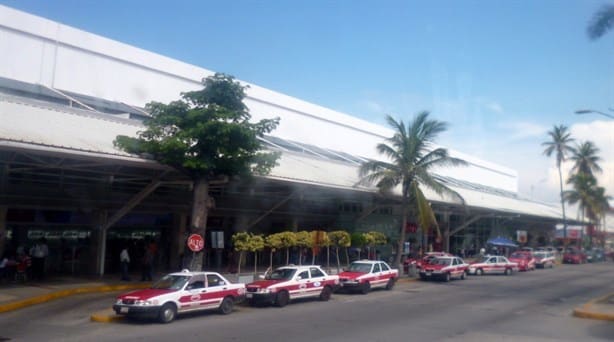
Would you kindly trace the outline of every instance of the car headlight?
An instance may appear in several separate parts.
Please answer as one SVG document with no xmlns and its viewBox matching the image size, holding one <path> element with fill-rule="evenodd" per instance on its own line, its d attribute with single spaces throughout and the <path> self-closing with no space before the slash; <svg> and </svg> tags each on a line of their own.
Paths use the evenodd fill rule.
<svg viewBox="0 0 614 342">
<path fill-rule="evenodd" d="M 267 288 L 259 288 L 257 292 L 260 293 L 268 293 L 272 292 L 271 289 Z"/>
<path fill-rule="evenodd" d="M 117 299 L 116 302 L 116 304 L 122 304 L 123 303 L 122 299 Z"/>
<path fill-rule="evenodd" d="M 147 306 L 152 305 L 152 302 L 147 300 L 136 300 L 134 304 L 136 305 L 143 306 Z"/>
</svg>

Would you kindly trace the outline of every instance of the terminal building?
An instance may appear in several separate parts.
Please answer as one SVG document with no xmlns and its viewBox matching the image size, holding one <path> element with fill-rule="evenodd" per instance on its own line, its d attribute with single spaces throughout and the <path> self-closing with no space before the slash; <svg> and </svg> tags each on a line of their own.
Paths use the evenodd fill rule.
<svg viewBox="0 0 614 342">
<path fill-rule="evenodd" d="M 117 135 L 136 136 L 149 116 L 144 107 L 150 100 L 166 103 L 179 98 L 181 92 L 200 89 L 202 79 L 213 74 L 211 71 L 0 5 L 0 63 L 0 250 L 13 251 L 20 246 L 27 248 L 44 236 L 50 248 L 48 271 L 85 274 L 118 272 L 120 245 L 130 242 L 136 261 L 145 238 L 158 243 L 157 264 L 160 270 L 180 268 L 189 222 L 192 183 L 186 176 L 145 156 L 131 155 L 116 148 L 112 143 Z M 260 140 L 265 148 L 281 152 L 279 163 L 268 176 L 242 182 L 234 181 L 213 185 L 206 240 L 206 266 L 220 268 L 230 263 L 230 237 L 236 231 L 270 233 L 288 230 L 346 230 L 350 232 L 383 231 L 394 241 L 398 235 L 400 223 L 400 197 L 380 195 L 376 188 L 359 185 L 358 168 L 365 160 L 382 159 L 374 147 L 394 134 L 390 129 L 246 82 L 249 86 L 245 102 L 254 120 L 280 117 L 280 127 Z M 465 204 L 427 192 L 443 234 L 443 239 L 431 238 L 435 250 L 478 250 L 489 237 L 504 236 L 515 238 L 517 231 L 527 231 L 528 245 L 542 245 L 553 241 L 555 225 L 561 222 L 561 206 L 530 201 L 518 194 L 518 175 L 516 171 L 457 151 L 450 145 L 450 154 L 468 162 L 470 166 L 437 170 L 437 177 L 464 198 Z M 407 228 L 409 246 L 415 246 L 419 229 L 410 224 Z M 392 244 L 382 247 L 382 257 L 388 257 L 396 252 Z"/>
</svg>

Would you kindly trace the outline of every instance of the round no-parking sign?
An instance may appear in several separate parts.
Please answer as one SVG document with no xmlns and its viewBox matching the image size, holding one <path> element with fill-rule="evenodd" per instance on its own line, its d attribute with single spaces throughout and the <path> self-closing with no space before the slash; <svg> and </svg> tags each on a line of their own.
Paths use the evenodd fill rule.
<svg viewBox="0 0 614 342">
<path fill-rule="evenodd" d="M 201 251 L 204 247 L 204 240 L 202 236 L 198 234 L 192 234 L 188 237 L 187 244 L 187 245 L 191 251 L 196 252 L 197 252 Z"/>
</svg>

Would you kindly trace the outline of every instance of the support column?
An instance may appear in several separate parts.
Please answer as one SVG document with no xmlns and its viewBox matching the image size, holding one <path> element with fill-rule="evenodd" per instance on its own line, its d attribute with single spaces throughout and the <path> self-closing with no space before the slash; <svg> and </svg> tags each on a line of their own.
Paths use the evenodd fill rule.
<svg viewBox="0 0 614 342">
<path fill-rule="evenodd" d="M 177 213 L 173 215 L 173 224 L 172 231 L 170 236 L 171 240 L 169 252 L 169 266 L 172 271 L 176 269 L 180 270 L 184 267 L 183 262 L 184 258 L 186 237 L 187 235 L 186 230 L 188 219 L 188 215 L 185 213 Z"/>
<path fill-rule="evenodd" d="M 450 253 L 450 213 L 448 212 L 444 212 L 443 215 L 444 230 L 443 237 L 443 247 L 444 251 Z"/>
<path fill-rule="evenodd" d="M 7 231 L 6 220 L 8 208 L 7 206 L 0 206 L 0 257 L 3 256 L 6 249 L 6 239 Z"/>
<path fill-rule="evenodd" d="M 107 229 L 105 228 L 108 218 L 108 213 L 106 210 L 94 211 L 94 223 L 92 232 L 92 236 L 90 248 L 92 249 L 91 255 L 96 257 L 90 259 L 94 263 L 95 274 L 102 276 L 104 275 L 105 265 L 106 251 Z"/>
</svg>

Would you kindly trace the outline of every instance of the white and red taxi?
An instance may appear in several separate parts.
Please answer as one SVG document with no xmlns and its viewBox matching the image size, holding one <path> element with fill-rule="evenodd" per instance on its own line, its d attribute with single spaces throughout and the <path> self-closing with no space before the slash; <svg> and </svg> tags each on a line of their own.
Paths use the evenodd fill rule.
<svg viewBox="0 0 614 342">
<path fill-rule="evenodd" d="M 360 260 L 351 263 L 349 268 L 343 272 L 339 274 L 339 279 L 342 290 L 359 291 L 364 294 L 369 292 L 371 288 L 380 287 L 390 290 L 393 288 L 399 276 L 399 272 L 397 269 L 393 269 L 386 263 L 382 261 Z"/>
<path fill-rule="evenodd" d="M 265 276 L 263 280 L 255 281 L 246 285 L 246 299 L 250 304 L 263 303 L 267 303 L 282 307 L 288 304 L 290 300 L 298 298 L 316 297 L 323 301 L 329 300 L 333 292 L 339 285 L 339 276 L 326 274 L 320 267 L 315 265 L 301 266 L 290 265 L 277 268 L 273 271 Z"/>
<path fill-rule="evenodd" d="M 119 315 L 140 316 L 156 318 L 162 323 L 168 323 L 174 320 L 177 314 L 210 309 L 218 309 L 221 314 L 231 314 L 235 302 L 241 301 L 245 294 L 245 285 L 241 283 L 232 283 L 217 272 L 191 272 L 187 270 L 179 272 L 167 274 L 147 289 L 137 290 L 117 296 L 117 300 L 112 309 Z"/>
<path fill-rule="evenodd" d="M 536 269 L 536 260 L 533 256 L 533 252 L 529 251 L 516 251 L 509 256 L 509 261 L 518 263 L 519 271 L 528 271 Z"/>
<path fill-rule="evenodd" d="M 553 252 L 547 251 L 536 251 L 538 252 L 534 252 L 535 264 L 537 268 L 553 268 L 556 262 L 556 259 Z"/>
<path fill-rule="evenodd" d="M 420 279 L 424 280 L 437 278 L 448 282 L 453 278 L 458 278 L 464 280 L 469 264 L 465 263 L 460 257 L 436 257 L 427 264 L 424 264 L 419 273 Z"/>
<path fill-rule="evenodd" d="M 510 262 L 506 257 L 502 256 L 494 256 L 486 255 L 480 260 L 476 262 L 470 264 L 468 270 L 468 274 L 482 275 L 485 274 L 502 274 L 509 275 L 514 272 L 518 271 L 518 264 L 514 262 Z"/>
</svg>

